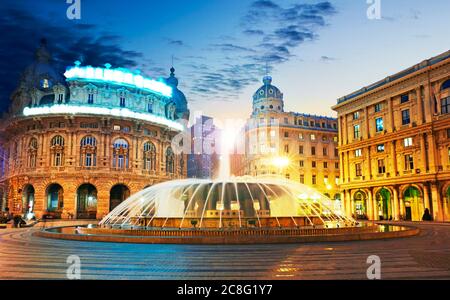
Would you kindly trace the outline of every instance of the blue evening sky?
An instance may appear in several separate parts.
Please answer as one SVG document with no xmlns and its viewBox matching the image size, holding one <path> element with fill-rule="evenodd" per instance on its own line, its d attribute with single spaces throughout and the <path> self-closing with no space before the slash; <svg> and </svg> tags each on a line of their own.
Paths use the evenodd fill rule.
<svg viewBox="0 0 450 300">
<path fill-rule="evenodd" d="M 284 93 L 286 110 L 334 116 L 330 107 L 336 103 L 337 98 L 428 58 L 449 50 L 448 28 L 450 28 L 450 0 L 381 0 L 381 20 L 368 20 L 366 13 L 368 7 L 367 0 L 293 1 L 271 0 L 172 0 L 168 1 L 140 0 L 116 1 L 81 0 L 81 20 L 75 21 L 66 19 L 66 0 L 16 1 L 4 0 L 0 6 L 4 21 L 1 25 L 9 22 L 5 15 L 24 20 L 11 27 L 18 33 L 0 39 L 1 43 L 13 45 L 37 45 L 40 37 L 46 37 L 50 48 L 61 52 L 61 61 L 73 61 L 82 57 L 92 64 L 123 62 L 132 68 L 139 68 L 151 77 L 168 76 L 173 54 L 176 74 L 180 81 L 180 88 L 187 96 L 190 108 L 215 117 L 247 117 L 251 110 L 252 93 L 261 85 L 267 62 L 275 85 Z M 18 36 L 27 35 L 25 26 L 37 28 L 29 43 L 20 42 Z M 0 53 L 0 60 L 7 60 L 8 66 L 15 63 L 7 58 L 12 54 L 3 49 Z M 96 37 L 95 41 L 87 42 L 85 36 Z"/>
</svg>

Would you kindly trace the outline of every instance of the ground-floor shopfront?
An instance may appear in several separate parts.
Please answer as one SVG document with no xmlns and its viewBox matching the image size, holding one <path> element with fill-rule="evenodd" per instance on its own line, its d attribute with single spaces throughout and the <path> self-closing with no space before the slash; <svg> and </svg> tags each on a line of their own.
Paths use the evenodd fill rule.
<svg viewBox="0 0 450 300">
<path fill-rule="evenodd" d="M 380 220 L 400 220 L 421 221 L 426 209 L 428 209 L 435 221 L 450 221 L 450 181 L 448 182 L 428 182 L 413 184 L 388 185 L 363 188 L 349 189 L 343 190 L 343 204 L 346 215 L 359 219 Z"/>
</svg>

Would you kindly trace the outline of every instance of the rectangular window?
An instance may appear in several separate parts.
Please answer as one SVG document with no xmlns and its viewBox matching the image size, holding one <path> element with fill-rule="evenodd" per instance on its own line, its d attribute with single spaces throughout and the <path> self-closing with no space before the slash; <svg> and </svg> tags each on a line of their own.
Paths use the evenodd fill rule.
<svg viewBox="0 0 450 300">
<path fill-rule="evenodd" d="M 153 104 L 152 103 L 148 103 L 148 111 L 149 113 L 153 113 Z"/>
<path fill-rule="evenodd" d="M 356 163 L 358 164 L 355 164 L 355 173 L 356 177 L 361 177 L 362 175 L 362 168 L 360 163 Z"/>
<path fill-rule="evenodd" d="M 378 159 L 378 173 L 381 174 L 385 174 L 386 172 L 385 162 L 384 159 L 380 159 L 379 161 Z"/>
<path fill-rule="evenodd" d="M 413 146 L 413 141 L 412 137 L 408 137 L 410 138 L 405 138 L 404 141 L 404 147 L 408 147 Z"/>
<path fill-rule="evenodd" d="M 299 166 L 302 167 L 304 167 L 304 161 L 302 160 L 299 161 Z"/>
<path fill-rule="evenodd" d="M 410 124 L 410 110 L 408 109 L 401 111 L 402 115 L 402 125 L 406 125 Z"/>
<path fill-rule="evenodd" d="M 376 132 L 382 132 L 384 129 L 384 125 L 383 118 L 378 118 L 375 120 L 376 126 Z"/>
<path fill-rule="evenodd" d="M 92 94 L 88 94 L 88 104 L 93 104 L 94 102 L 94 95 Z"/>
<path fill-rule="evenodd" d="M 303 133 L 299 133 L 299 139 L 302 140 L 304 139 L 304 137 Z"/>
<path fill-rule="evenodd" d="M 314 127 L 315 123 L 314 121 L 310 121 L 310 126 L 313 127 Z"/>
<path fill-rule="evenodd" d="M 448 97 L 441 100 L 441 112 L 442 114 L 446 114 L 450 113 L 450 97 Z"/>
<path fill-rule="evenodd" d="M 126 106 L 126 102 L 124 97 L 120 97 L 120 107 L 125 107 Z"/>
<path fill-rule="evenodd" d="M 284 151 L 285 153 L 289 153 L 289 145 L 285 145 L 284 147 Z"/>
<path fill-rule="evenodd" d="M 300 174 L 300 183 L 303 184 L 305 183 L 304 176 L 303 174 Z"/>
<path fill-rule="evenodd" d="M 121 130 L 121 126 L 119 125 L 114 125 L 113 128 L 114 131 L 120 131 Z"/>
<path fill-rule="evenodd" d="M 403 94 L 405 95 L 401 95 L 401 101 L 399 102 L 404 103 L 405 103 L 409 101 L 409 94 Z"/>
<path fill-rule="evenodd" d="M 315 147 L 311 147 L 311 155 L 316 155 L 316 148 Z"/>
<path fill-rule="evenodd" d="M 335 157 L 339 157 L 339 152 L 337 148 L 336 149 L 335 147 L 334 152 Z"/>
<path fill-rule="evenodd" d="M 63 94 L 59 94 L 58 97 L 58 104 L 62 104 L 63 102 Z"/>
<path fill-rule="evenodd" d="M 316 139 L 316 138 L 315 134 L 311 134 L 310 137 L 311 141 L 315 141 Z"/>
<path fill-rule="evenodd" d="M 299 154 L 304 154 L 304 147 L 303 146 L 299 146 Z"/>
<path fill-rule="evenodd" d="M 354 125 L 354 138 L 357 139 L 360 137 L 360 125 Z"/>
<path fill-rule="evenodd" d="M 288 118 L 284 118 L 284 122 L 285 124 L 289 124 L 289 122 Z"/>
<path fill-rule="evenodd" d="M 88 153 L 87 155 L 86 153 L 85 162 L 85 166 L 88 167 L 92 166 L 92 154 Z"/>
<path fill-rule="evenodd" d="M 335 162 L 335 169 L 339 169 L 339 162 Z"/>
<path fill-rule="evenodd" d="M 316 175 L 312 175 L 312 184 L 315 185 L 317 184 L 317 176 Z"/>
<path fill-rule="evenodd" d="M 447 130 L 447 138 L 450 138 L 450 128 L 448 129 Z"/>
<path fill-rule="evenodd" d="M 327 148 L 323 148 L 323 156 L 327 156 L 328 154 L 328 149 Z"/>
<path fill-rule="evenodd" d="M 361 157 L 362 155 L 362 149 L 359 149 L 355 150 L 355 157 Z"/>
<path fill-rule="evenodd" d="M 312 161 L 312 168 L 316 168 L 316 161 Z"/>
<path fill-rule="evenodd" d="M 414 168 L 414 160 L 412 154 L 408 154 L 406 155 L 405 156 L 405 170 L 413 170 Z"/>
<path fill-rule="evenodd" d="M 323 162 L 323 166 L 326 170 L 328 167 L 328 162 Z"/>
<path fill-rule="evenodd" d="M 61 166 L 61 153 L 56 153 L 55 156 L 54 162 L 54 166 Z"/>
<path fill-rule="evenodd" d="M 377 145 L 377 152 L 380 153 L 384 152 L 385 150 L 385 146 L 384 144 L 381 144 Z"/>
<path fill-rule="evenodd" d="M 358 120 L 360 117 L 360 112 L 358 111 L 359 112 L 354 112 L 353 115 L 353 120 Z"/>
<path fill-rule="evenodd" d="M 375 111 L 375 112 L 379 112 L 381 111 L 383 107 L 382 103 L 377 103 L 377 105 L 376 103 L 374 107 Z"/>
<path fill-rule="evenodd" d="M 287 138 L 289 137 L 289 132 L 284 132 L 284 137 Z"/>
</svg>

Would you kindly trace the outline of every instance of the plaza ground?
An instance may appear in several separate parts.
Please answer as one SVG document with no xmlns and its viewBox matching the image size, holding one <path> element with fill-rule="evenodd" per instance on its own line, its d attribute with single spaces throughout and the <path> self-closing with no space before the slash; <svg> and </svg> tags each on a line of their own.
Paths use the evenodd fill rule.
<svg viewBox="0 0 450 300">
<path fill-rule="evenodd" d="M 381 259 L 381 279 L 450 279 L 450 224 L 395 223 L 418 226 L 422 232 L 417 236 L 408 238 L 372 241 L 284 245 L 211 246 L 205 245 L 153 245 L 131 244 L 97 243 L 57 240 L 36 237 L 31 234 L 40 228 L 6 229 L 0 231 L 0 279 L 66 279 L 67 257 L 71 255 L 78 255 L 81 260 L 81 279 L 242 279 L 246 280 L 257 279 L 366 279 L 367 259 L 369 255 L 378 255 Z"/>
</svg>

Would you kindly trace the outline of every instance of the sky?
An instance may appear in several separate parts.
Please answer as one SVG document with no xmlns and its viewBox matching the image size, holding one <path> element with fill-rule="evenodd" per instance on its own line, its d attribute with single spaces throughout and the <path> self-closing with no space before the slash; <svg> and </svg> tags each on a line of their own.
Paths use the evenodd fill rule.
<svg viewBox="0 0 450 300">
<path fill-rule="evenodd" d="M 41 38 L 46 38 L 56 66 L 62 71 L 76 60 L 81 60 L 86 65 L 101 66 L 108 62 L 114 66 L 140 70 L 151 78 L 167 77 L 173 62 L 180 83 L 179 87 L 186 95 L 191 111 L 221 119 L 232 118 L 246 118 L 251 114 L 252 95 L 262 84 L 262 78 L 268 70 L 276 86 L 284 93 L 285 110 L 336 117 L 331 108 L 339 98 L 392 74 L 450 49 L 448 30 L 450 26 L 450 0 L 344 0 L 314 1 L 292 0 L 172 0 L 168 1 L 140 0 L 117 1 L 81 0 L 81 20 L 68 20 L 66 13 L 69 4 L 64 0 L 0 0 L 0 111 L 4 110 L 24 68 L 32 62 L 34 53 Z M 381 2 L 380 19 L 369 19 L 366 12 L 373 1 Z"/>
</svg>

